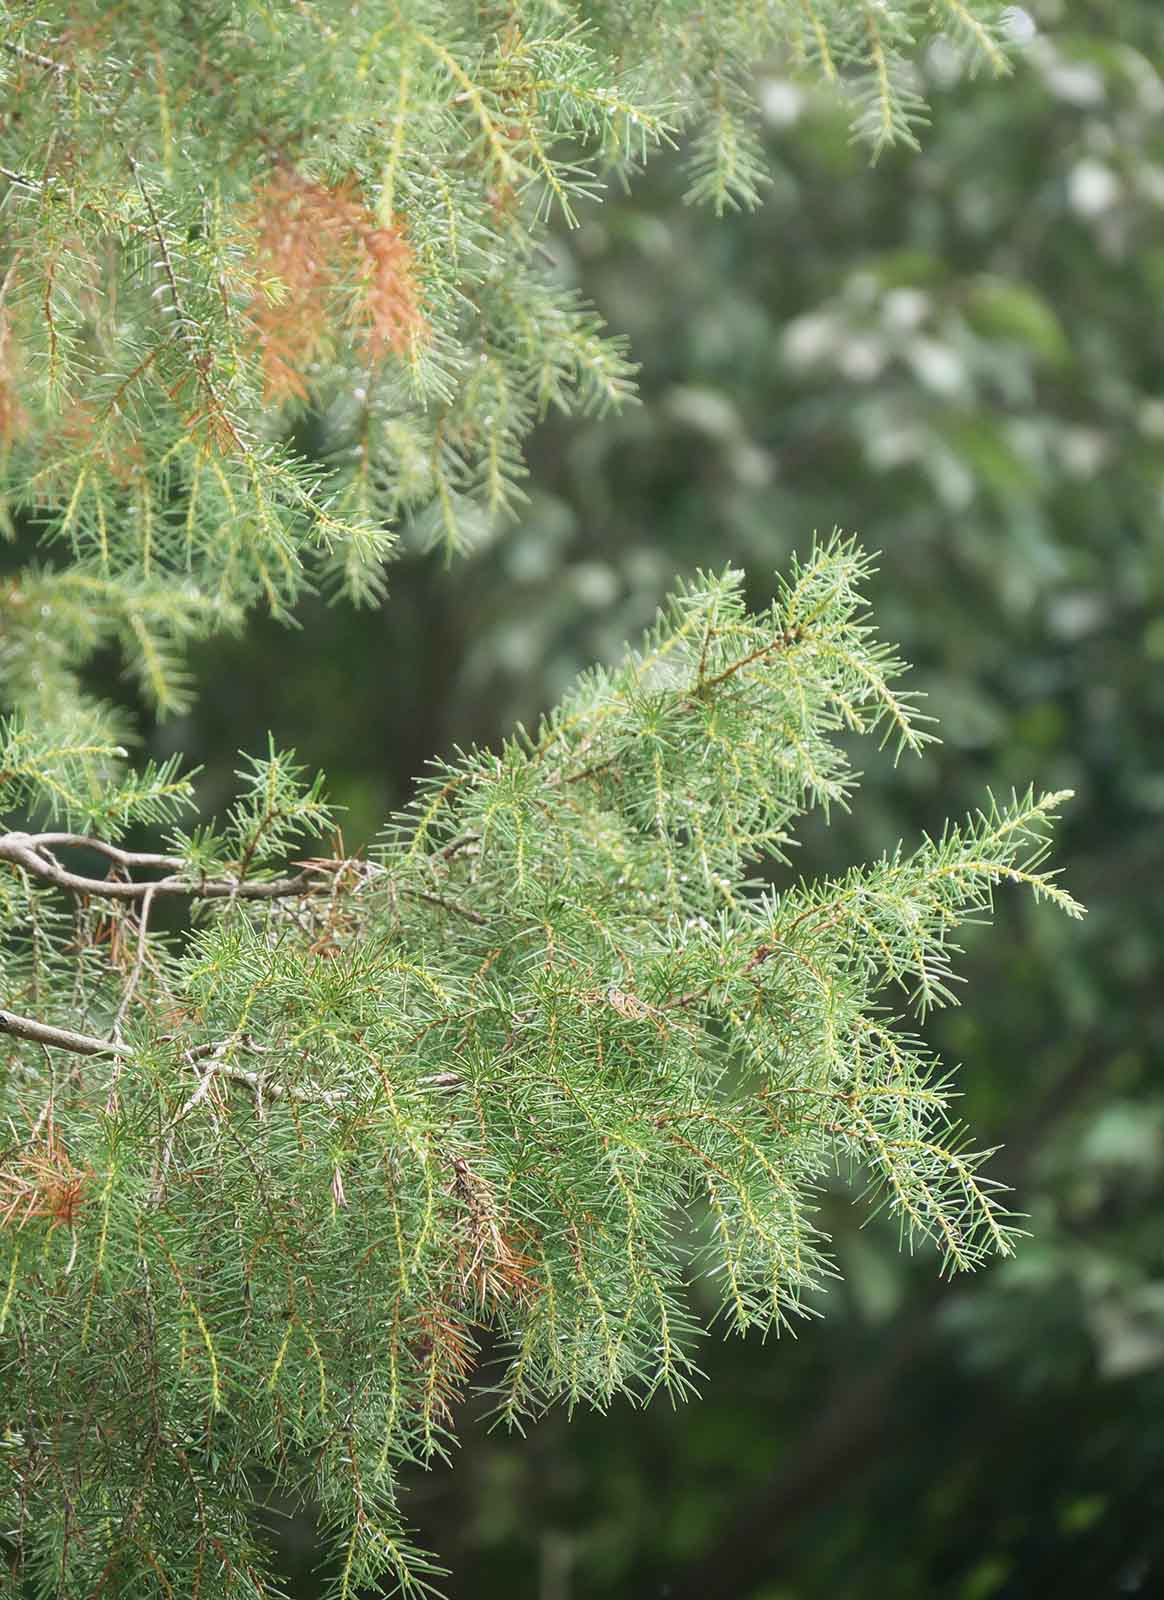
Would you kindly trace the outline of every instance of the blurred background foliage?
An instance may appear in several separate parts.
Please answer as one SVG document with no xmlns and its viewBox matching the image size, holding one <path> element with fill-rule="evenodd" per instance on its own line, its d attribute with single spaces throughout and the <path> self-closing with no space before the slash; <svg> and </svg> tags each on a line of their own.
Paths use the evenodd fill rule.
<svg viewBox="0 0 1164 1600">
<path fill-rule="evenodd" d="M 1003 897 L 997 928 L 968 942 L 965 1008 L 934 1017 L 926 1031 L 960 1075 L 974 1128 L 1005 1145 L 993 1170 L 1015 1186 L 1032 1234 L 1016 1260 L 950 1286 L 937 1282 L 937 1260 L 898 1256 L 896 1235 L 829 1194 L 821 1202 L 844 1275 L 798 1341 L 704 1343 L 705 1397 L 684 1410 L 548 1419 L 518 1441 L 467 1422 L 455 1468 L 418 1478 L 410 1503 L 424 1540 L 452 1563 L 451 1596 L 707 1600 L 1164 1593 L 1164 1028 L 1161 884 L 1164 762 L 1164 10 L 1157 0 L 1027 0 L 1015 77 L 997 84 L 965 81 L 957 54 L 936 45 L 925 61 L 934 111 L 922 154 L 891 154 L 871 171 L 836 106 L 770 66 L 757 76 L 772 178 L 762 209 L 719 222 L 682 204 L 683 177 L 666 163 L 555 241 L 556 271 L 592 298 L 641 361 L 641 405 L 600 423 L 546 423 L 534 440 L 529 502 L 518 524 L 495 531 L 449 569 L 418 551 L 396 564 L 382 613 L 303 605 L 295 635 L 267 622 L 195 658 L 202 695 L 193 713 L 147 734 L 156 755 L 178 748 L 203 765 L 203 801 L 216 809 L 231 791 L 235 751 L 260 749 L 269 730 L 324 770 L 348 810 L 347 846 L 368 840 L 432 753 L 496 737 L 550 704 L 578 670 L 645 626 L 676 571 L 743 565 L 758 603 L 790 551 L 837 523 L 882 552 L 876 619 L 911 661 L 941 720 L 942 747 L 895 773 L 862 751 L 867 783 L 855 812 L 805 836 L 798 866 L 808 875 L 863 858 L 1027 779 L 1077 791 L 1059 846 L 1072 889 L 1092 907 L 1082 930 Z M 310 1527 L 294 1520 L 275 1528 L 298 1594 L 312 1594 Z M 302 443 L 324 457 L 330 440 L 308 421 Z"/>
</svg>

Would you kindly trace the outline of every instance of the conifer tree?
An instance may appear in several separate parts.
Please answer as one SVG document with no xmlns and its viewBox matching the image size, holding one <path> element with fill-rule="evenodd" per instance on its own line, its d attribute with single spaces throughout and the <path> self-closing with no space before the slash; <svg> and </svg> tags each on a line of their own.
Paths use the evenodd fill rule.
<svg viewBox="0 0 1164 1600">
<path fill-rule="evenodd" d="M 855 786 L 842 735 L 868 732 L 916 754 L 932 736 L 863 607 L 869 561 L 849 539 L 819 541 L 763 614 L 749 614 L 733 570 L 681 583 L 650 636 L 617 666 L 588 673 L 538 727 L 440 765 L 368 849 L 345 850 L 323 783 L 275 748 L 246 760 L 227 816 L 200 821 L 179 761 L 133 767 L 123 718 L 85 689 L 85 661 L 111 641 L 159 714 L 185 703 L 182 646 L 263 606 L 284 615 L 310 587 L 377 602 L 395 529 L 407 520 L 454 552 L 521 502 L 522 440 L 547 408 L 604 408 L 631 393 L 628 353 L 556 276 L 546 230 L 671 140 L 686 141 L 692 197 L 720 210 L 757 203 L 765 177 L 746 102 L 757 52 L 790 50 L 853 97 L 855 131 L 878 151 L 922 120 L 907 58 L 934 21 L 995 71 L 1004 68 L 996 6 L 983 0 L 758 0 L 753 4 L 494 4 L 14 3 L 4 5 L 0 412 L 6 532 L 41 552 L 0 588 L 3 1138 L 0 1154 L 0 1307 L 5 1593 L 257 1596 L 274 1592 L 251 1511 L 260 1475 L 316 1499 L 333 1546 L 337 1595 L 389 1578 L 406 1595 L 428 1592 L 438 1568 L 409 1542 L 397 1496 L 401 1467 L 443 1455 L 486 1333 L 502 1356 L 486 1382 L 510 1425 L 549 1405 L 690 1392 L 695 1374 L 686 1274 L 709 1273 L 730 1328 L 782 1327 L 831 1268 L 812 1196 L 838 1161 L 859 1170 L 910 1237 L 933 1238 L 952 1271 L 1012 1248 L 1014 1229 L 976 1151 L 948 1114 L 949 1083 L 900 1015 L 949 1001 L 956 929 L 1008 881 L 1079 914 L 1043 861 L 1060 795 L 1029 792 L 834 881 L 765 888 L 758 864 L 784 865 L 805 810 L 847 804 Z"/>
</svg>

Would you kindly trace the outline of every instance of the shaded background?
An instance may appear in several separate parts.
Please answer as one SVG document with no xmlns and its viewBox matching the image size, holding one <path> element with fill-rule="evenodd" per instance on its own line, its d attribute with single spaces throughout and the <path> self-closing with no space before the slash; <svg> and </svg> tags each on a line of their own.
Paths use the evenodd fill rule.
<svg viewBox="0 0 1164 1600">
<path fill-rule="evenodd" d="M 925 58 L 934 118 L 921 155 L 895 154 L 870 171 L 837 109 L 772 67 L 757 82 L 774 179 L 761 212 L 720 222 L 681 205 L 682 177 L 665 163 L 554 244 L 559 272 L 593 298 L 642 363 L 642 406 L 599 424 L 548 421 L 534 439 L 527 512 L 450 570 L 414 551 L 395 566 L 388 606 L 377 614 L 303 606 L 297 635 L 265 622 L 196 658 L 202 696 L 194 713 L 146 736 L 158 754 L 177 747 L 203 766 L 203 801 L 214 809 L 231 793 L 234 753 L 276 738 L 328 772 L 352 848 L 371 837 L 431 754 L 498 735 L 552 703 L 576 671 L 646 625 L 675 572 L 737 563 L 760 604 L 789 552 L 839 523 L 882 554 L 875 615 L 902 647 L 941 720 L 942 747 L 898 771 L 861 749 L 867 780 L 852 815 L 806 829 L 798 870 L 833 871 L 1027 780 L 1077 790 L 1058 845 L 1071 889 L 1092 907 L 1083 927 L 1003 895 L 996 929 L 967 938 L 965 1007 L 934 1017 L 925 1032 L 961 1074 L 965 1114 L 984 1141 L 1005 1143 L 992 1171 L 1015 1186 L 1032 1235 L 1015 1260 L 951 1285 L 938 1282 L 936 1256 L 911 1258 L 840 1189 L 822 1202 L 843 1274 L 796 1341 L 704 1341 L 704 1398 L 685 1409 L 546 1418 L 523 1441 L 487 1433 L 483 1403 L 467 1404 L 456 1466 L 418 1476 L 409 1504 L 423 1540 L 453 1566 L 451 1597 L 550 1600 L 782 1600 L 1164 1594 L 1164 1080 L 1161 1076 L 1164 765 L 1164 17 L 1158 0 L 1027 0 L 1039 28 L 1009 83 L 966 83 L 949 47 Z M 294 1593 L 313 1595 L 311 1525 L 299 1518 L 274 1530 Z"/>
</svg>

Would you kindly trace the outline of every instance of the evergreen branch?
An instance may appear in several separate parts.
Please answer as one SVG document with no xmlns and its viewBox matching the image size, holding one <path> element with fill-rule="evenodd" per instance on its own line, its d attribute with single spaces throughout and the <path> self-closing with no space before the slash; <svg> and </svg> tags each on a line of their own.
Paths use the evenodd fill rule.
<svg viewBox="0 0 1164 1600">
<path fill-rule="evenodd" d="M 833 57 L 828 31 L 819 13 L 811 0 L 800 0 L 800 5 L 812 34 L 817 51 L 821 72 L 827 82 L 836 83 L 838 79 L 838 72 Z"/>
<path fill-rule="evenodd" d="M 796 4 L 592 7 L 576 28 L 557 4 L 459 8 L 454 29 L 428 4 L 234 4 L 209 34 L 194 12 L 160 33 L 144 0 L 116 13 L 46 0 L 7 69 L 4 360 L 22 390 L 4 414 L 13 506 L 73 552 L 73 567 L 20 577 L 25 595 L 2 598 L 13 717 L 2 732 L 0 858 L 3 1032 L 24 1047 L 24 1068 L 3 1074 L 4 1116 L 33 1132 L 0 1155 L 0 1324 L 14 1329 L 16 1416 L 61 1417 L 60 1427 L 7 1432 L 6 1547 L 16 1588 L 74 1593 L 261 1593 L 266 1579 L 245 1514 L 247 1484 L 311 1459 L 347 1593 L 386 1578 L 419 1594 L 431 1565 L 405 1541 L 392 1489 L 398 1466 L 443 1452 L 484 1330 L 511 1341 L 506 1412 L 688 1387 L 686 1274 L 704 1264 L 728 1317 L 778 1329 L 828 1267 L 811 1224 L 812 1193 L 844 1147 L 872 1166 L 903 1213 L 966 1263 L 1010 1246 L 994 1190 L 945 1118 L 947 1086 L 923 1051 L 882 1019 L 880 987 L 908 975 L 926 1000 L 949 992 L 952 929 L 1006 878 L 1072 909 L 1041 864 L 1047 801 L 1009 808 L 843 881 L 762 897 L 753 863 L 783 857 L 803 813 L 853 792 L 843 734 L 883 726 L 917 747 L 913 701 L 893 687 L 904 665 L 872 638 L 859 593 L 870 565 L 851 542 L 826 540 L 761 616 L 748 613 L 741 574 L 701 575 L 674 596 L 639 651 L 584 677 L 536 732 L 444 765 L 387 833 L 375 861 L 294 859 L 335 825 L 321 786 L 273 749 L 247 766 L 223 824 L 177 829 L 194 796 L 173 761 L 132 772 L 115 719 L 86 698 L 83 671 L 93 649 L 119 641 L 158 707 L 181 699 L 177 648 L 264 600 L 277 613 L 321 578 L 376 598 L 390 524 L 415 517 L 456 546 L 521 499 L 523 439 L 548 408 L 599 411 L 628 397 L 633 369 L 592 310 L 544 270 L 546 193 L 568 214 L 676 127 L 692 130 L 695 190 L 718 207 L 753 203 L 767 177 L 750 97 L 756 57 L 797 31 Z M 908 26 L 922 5 L 799 1 L 824 76 L 856 75 L 864 131 L 876 143 L 908 139 L 919 115 Z M 303 403 L 327 414 L 326 479 L 283 448 Z M 108 1040 L 34 1020 L 53 995 L 79 1018 L 113 1018 Z M 945 0 L 943 13 L 972 45 L 994 0 Z M 113 1061 L 44 1082 L 40 1047 Z M 164 849 L 136 852 L 116 843 L 132 823 L 171 827 Z M 159 930 L 164 898 L 200 903 L 192 932 Z M 69 850 L 98 857 L 94 875 L 69 869 Z"/>
<path fill-rule="evenodd" d="M 945 14 L 954 33 L 967 39 L 972 49 L 985 61 L 998 77 L 1011 72 L 1011 63 L 988 17 L 979 17 L 964 0 L 931 0 L 931 6 Z"/>
<path fill-rule="evenodd" d="M 147 852 L 129 851 L 100 838 L 68 832 L 41 832 L 34 835 L 19 836 L 26 839 L 31 848 L 76 847 L 100 853 L 123 868 L 163 868 L 176 871 L 184 865 L 180 857 Z"/>
<path fill-rule="evenodd" d="M 237 1083 L 251 1090 L 258 1105 L 265 1100 L 287 1099 L 306 1105 L 334 1106 L 342 1102 L 344 1095 L 339 1091 L 328 1091 L 316 1085 L 303 1086 L 283 1083 L 255 1070 L 243 1068 L 219 1058 L 227 1051 L 241 1042 L 228 1040 L 220 1043 L 185 1052 L 182 1060 L 200 1073 L 200 1084 L 172 1119 L 171 1128 L 183 1120 L 205 1095 L 216 1077 Z M 243 1040 L 240 1047 L 252 1051 L 260 1049 L 252 1040 Z M 199 1066 L 199 1060 L 207 1056 L 211 1058 L 205 1066 Z"/>
<path fill-rule="evenodd" d="M 31 50 L 13 40 L 0 41 L 2 48 L 15 58 L 61 76 L 66 75 L 70 69 L 68 65 Z"/>
<path fill-rule="evenodd" d="M 131 1047 L 119 1042 L 106 1040 L 60 1028 L 29 1018 L 0 1010 L 0 1032 L 22 1040 L 87 1056 L 99 1056 L 104 1055 L 125 1056 L 133 1053 Z"/>
<path fill-rule="evenodd" d="M 55 886 L 73 893 L 115 899 L 139 901 L 155 895 L 175 896 L 197 899 L 266 900 L 314 893 L 321 887 L 320 868 L 308 868 L 296 875 L 269 880 L 247 880 L 241 877 L 203 878 L 196 881 L 176 875 L 150 881 L 91 878 L 68 871 L 43 851 L 41 836 L 18 832 L 0 835 L 0 860 L 7 860 Z M 48 835 L 59 842 L 82 843 L 88 848 L 103 849 L 103 843 L 82 839 L 74 835 Z M 170 864 L 164 857 L 158 864 Z"/>
<path fill-rule="evenodd" d="M 35 192 L 41 190 L 43 186 L 39 181 L 31 178 L 26 175 L 0 165 L 0 176 L 7 178 L 10 182 Z"/>
<path fill-rule="evenodd" d="M 244 459 L 250 452 L 215 385 L 211 375 L 211 356 L 199 350 L 196 337 L 198 324 L 186 311 L 178 285 L 177 269 L 158 213 L 135 158 L 130 154 L 127 159 L 150 220 L 150 224 L 170 293 L 171 302 L 181 342 L 185 348 L 197 383 L 205 396 L 208 413 Z"/>
<path fill-rule="evenodd" d="M 233 103 L 207 92 L 208 57 L 183 27 L 151 40 L 143 52 L 115 49 L 102 23 L 81 31 L 56 3 L 10 26 L 3 47 L 14 97 L 6 224 L 23 265 L 10 336 L 24 382 L 10 498 L 108 576 L 179 574 L 207 607 L 197 629 L 128 609 L 115 627 L 135 673 L 161 708 L 182 709 L 176 649 L 262 599 L 278 615 L 308 583 L 340 584 L 357 603 L 378 597 L 393 524 L 415 518 L 451 551 L 469 546 L 475 524 L 511 513 L 522 497 L 524 439 L 548 407 L 596 412 L 632 397 L 633 366 L 574 293 L 545 273 L 542 207 L 527 200 L 535 184 L 573 216 L 611 168 L 624 174 L 682 127 L 691 129 L 695 193 L 716 205 L 754 204 L 768 175 L 752 102 L 756 52 L 809 35 L 824 78 L 861 68 L 859 124 L 876 145 L 909 137 L 921 105 L 909 86 L 912 7 L 860 6 L 710 4 L 690 18 L 672 8 L 640 29 L 603 8 L 581 20 L 538 6 L 498 28 L 480 11 L 444 34 L 423 8 L 376 5 L 340 15 L 299 6 L 276 32 L 268 12 L 246 0 L 238 28 L 216 36 L 214 82 L 232 84 Z M 348 398 L 370 378 L 391 403 L 373 429 L 363 421 L 331 451 L 329 495 L 272 438 L 270 376 L 277 367 L 285 399 Z M 993 0 L 933 0 L 930 15 L 999 67 Z M 94 342 L 85 310 L 95 299 L 118 310 Z M 312 196 L 288 249 L 287 203 Z M 271 261 L 256 238 L 256 212 L 269 207 Z M 65 147 L 94 153 L 86 163 L 60 165 Z M 165 341 L 157 339 L 158 291 L 168 307 Z M 212 102 L 215 114 L 194 118 L 187 108 Z M 352 507 L 358 522 L 337 519 L 336 506 Z M 346 267 L 331 271 L 332 244 Z"/>
<path fill-rule="evenodd" d="M 453 913 L 481 927 L 489 925 L 489 918 L 470 908 L 434 893 L 415 889 L 404 889 L 404 894 Z"/>
<path fill-rule="evenodd" d="M 485 140 L 504 182 L 513 184 L 528 173 L 514 159 L 485 101 L 485 91 L 473 79 L 453 53 L 438 40 L 422 30 L 417 29 L 412 31 L 412 37 L 443 65 L 450 76 L 460 85 L 464 100 L 471 105 Z"/>
<path fill-rule="evenodd" d="M 703 668 L 704 664 L 701 657 L 696 693 L 701 693 L 717 687 L 751 664 L 765 659 L 778 651 L 786 649 L 803 637 L 802 628 L 797 626 L 786 630 L 773 640 L 763 642 L 710 678 L 704 676 Z"/>
</svg>

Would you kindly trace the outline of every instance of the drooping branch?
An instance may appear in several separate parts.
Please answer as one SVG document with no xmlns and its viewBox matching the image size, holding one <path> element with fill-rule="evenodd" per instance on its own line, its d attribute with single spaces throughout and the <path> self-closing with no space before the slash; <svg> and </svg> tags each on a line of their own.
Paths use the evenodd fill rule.
<svg viewBox="0 0 1164 1600">
<path fill-rule="evenodd" d="M 742 1600 L 781 1560 L 797 1528 L 827 1504 L 835 1505 L 876 1462 L 883 1472 L 899 1441 L 893 1402 L 896 1384 L 936 1336 L 939 1314 L 949 1303 L 949 1288 L 934 1280 L 925 1288 L 914 1292 L 907 1310 L 880 1335 L 880 1358 L 857 1376 L 840 1380 L 809 1431 L 801 1437 L 795 1462 L 779 1468 L 724 1526 L 712 1545 L 684 1571 L 671 1591 L 676 1600 L 698 1600 L 712 1588 L 726 1600 Z M 1077 1109 L 1080 1098 L 1096 1086 L 1095 1041 L 1088 1037 L 1079 1044 L 1077 1058 L 1012 1132 L 1004 1128 L 998 1142 L 1007 1153 L 1005 1178 L 1016 1186 L 1026 1177 L 1035 1158 L 1047 1147 L 1054 1129 Z"/>
<path fill-rule="evenodd" d="M 224 441 L 245 457 L 249 455 L 248 447 L 215 384 L 211 376 L 211 359 L 198 349 L 198 323 L 186 310 L 179 288 L 178 269 L 173 259 L 160 217 L 148 188 L 143 180 L 138 162 L 130 155 L 128 161 L 150 221 L 150 227 L 158 249 L 160 262 L 169 290 L 172 309 L 181 342 L 186 352 L 198 385 L 203 394 L 207 412 L 216 426 L 215 440 L 220 443 Z"/>
</svg>

